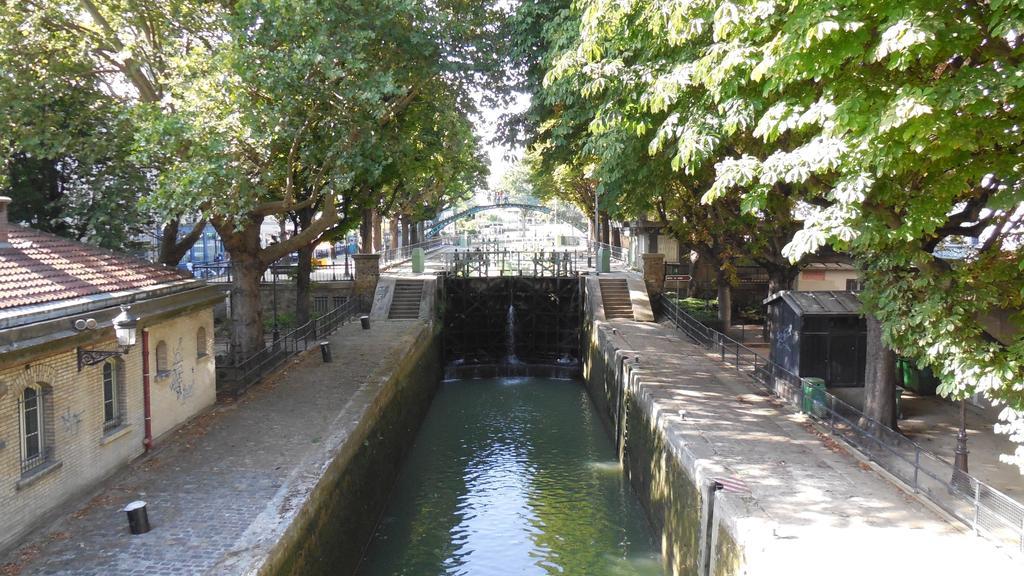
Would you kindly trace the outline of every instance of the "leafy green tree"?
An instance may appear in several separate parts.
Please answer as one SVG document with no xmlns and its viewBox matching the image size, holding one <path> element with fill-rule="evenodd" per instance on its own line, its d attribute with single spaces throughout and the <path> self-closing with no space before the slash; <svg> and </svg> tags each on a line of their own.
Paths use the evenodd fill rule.
<svg viewBox="0 0 1024 576">
<path fill-rule="evenodd" d="M 7 176 L 13 171 L 26 176 L 25 169 L 34 165 L 42 171 L 17 183 L 23 186 L 32 180 L 49 180 L 51 187 L 31 194 L 28 201 L 59 197 L 46 219 L 66 222 L 65 233 L 110 246 L 122 246 L 152 215 L 140 209 L 138 200 L 147 194 L 158 166 L 140 166 L 130 157 L 132 135 L 139 129 L 134 111 L 141 106 L 167 107 L 166 84 L 175 73 L 176 61 L 195 44 L 212 44 L 220 38 L 219 4 L 165 0 L 141 3 L 100 0 L 62 1 L 53 0 L 28 0 L 0 5 L 0 69 L 5 71 L 0 80 L 0 121 L 7 128 L 0 137 L 0 153 L 8 164 Z M 174 266 L 197 238 L 198 232 L 178 239 L 178 221 L 183 216 L 194 214 L 194 208 L 169 215 L 160 243 L 160 261 Z M 46 164 L 58 168 L 57 187 L 53 187 L 53 172 Z"/>
<path fill-rule="evenodd" d="M 890 346 L 942 374 L 941 392 L 958 399 L 978 391 L 1005 405 L 1003 430 L 1024 443 L 1024 395 L 1018 386 L 1024 375 L 1024 336 L 1019 332 L 992 339 L 986 318 L 1001 310 L 1013 315 L 1024 303 L 1022 263 L 1021 110 L 1020 8 L 1011 3 L 948 5 L 933 2 L 831 3 L 764 2 L 740 4 L 724 1 L 685 3 L 656 0 L 627 3 L 593 0 L 579 3 L 581 40 L 554 64 L 553 74 L 580 75 L 581 96 L 609 94 L 591 127 L 626 125 L 650 137 L 652 152 L 670 151 L 674 168 L 689 174 L 714 165 L 713 183 L 704 190 L 703 201 L 718 203 L 735 196 L 744 212 L 758 217 L 803 212 L 803 224 L 782 252 L 791 262 L 829 243 L 854 255 L 865 276 L 863 299 L 871 324 Z M 893 423 L 891 375 L 879 374 L 869 386 L 868 414 L 881 422 Z M 970 245 L 965 257 L 951 260 L 936 249 L 945 244 Z M 886 358 L 877 349 L 871 362 L 887 373 Z M 1024 448 L 1017 449 L 1018 462 L 1024 461 Z"/>
</svg>

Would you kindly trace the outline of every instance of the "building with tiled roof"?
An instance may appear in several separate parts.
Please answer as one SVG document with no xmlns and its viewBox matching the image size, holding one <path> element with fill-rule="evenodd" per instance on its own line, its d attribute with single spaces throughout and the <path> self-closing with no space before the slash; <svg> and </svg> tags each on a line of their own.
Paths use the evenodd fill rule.
<svg viewBox="0 0 1024 576">
<path fill-rule="evenodd" d="M 0 551 L 11 545 L 71 499 L 93 489 L 97 483 L 154 445 L 166 434 L 213 404 L 216 395 L 213 344 L 213 306 L 224 299 L 224 293 L 181 271 L 8 222 L 6 213 L 11 198 L 0 197 L 0 519 Z"/>
</svg>

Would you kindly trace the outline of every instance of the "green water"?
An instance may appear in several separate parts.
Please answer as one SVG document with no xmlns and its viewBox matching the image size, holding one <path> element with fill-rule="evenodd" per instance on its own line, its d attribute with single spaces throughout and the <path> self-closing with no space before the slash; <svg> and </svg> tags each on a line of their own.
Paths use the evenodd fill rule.
<svg viewBox="0 0 1024 576">
<path fill-rule="evenodd" d="M 392 498 L 357 574 L 365 575 L 568 575 L 591 576 L 639 574 L 663 575 L 657 546 L 639 503 L 615 459 L 613 447 L 580 382 L 521 378 L 443 382 L 396 484 Z"/>
</svg>

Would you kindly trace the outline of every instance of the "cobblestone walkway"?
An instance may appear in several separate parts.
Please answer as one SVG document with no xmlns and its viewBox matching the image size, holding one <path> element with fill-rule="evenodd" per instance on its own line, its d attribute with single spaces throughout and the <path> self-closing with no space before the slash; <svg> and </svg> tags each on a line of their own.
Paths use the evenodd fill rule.
<svg viewBox="0 0 1024 576">
<path fill-rule="evenodd" d="M 246 531 L 296 469 L 303 468 L 328 434 L 333 423 L 354 393 L 372 374 L 391 365 L 421 326 L 421 322 L 377 322 L 369 332 L 361 330 L 358 323 L 345 325 L 331 338 L 334 362 L 324 365 L 315 350 L 287 366 L 283 372 L 256 387 L 234 404 L 221 404 L 163 441 L 154 452 L 113 477 L 99 492 L 73 506 L 74 511 L 29 537 L 26 542 L 0 560 L 0 576 L 68 574 L 106 576 L 135 575 L 184 575 L 205 573 L 239 542 Z M 153 530 L 146 535 L 130 536 L 122 506 L 136 499 L 146 500 Z"/>
</svg>

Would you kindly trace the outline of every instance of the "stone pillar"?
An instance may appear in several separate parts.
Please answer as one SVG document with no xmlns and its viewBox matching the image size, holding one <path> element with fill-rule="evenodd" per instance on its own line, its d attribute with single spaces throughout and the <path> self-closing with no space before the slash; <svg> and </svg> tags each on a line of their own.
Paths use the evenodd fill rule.
<svg viewBox="0 0 1024 576">
<path fill-rule="evenodd" d="M 665 281 L 665 258 L 664 254 L 658 253 L 642 253 L 644 281 L 649 295 L 652 299 L 658 294 L 662 293 Z"/>
<path fill-rule="evenodd" d="M 355 275 L 352 294 L 361 300 L 360 305 L 364 310 L 368 309 L 372 304 L 376 288 L 380 274 L 379 262 L 380 254 L 357 254 L 352 256 L 355 264 Z"/>
</svg>

